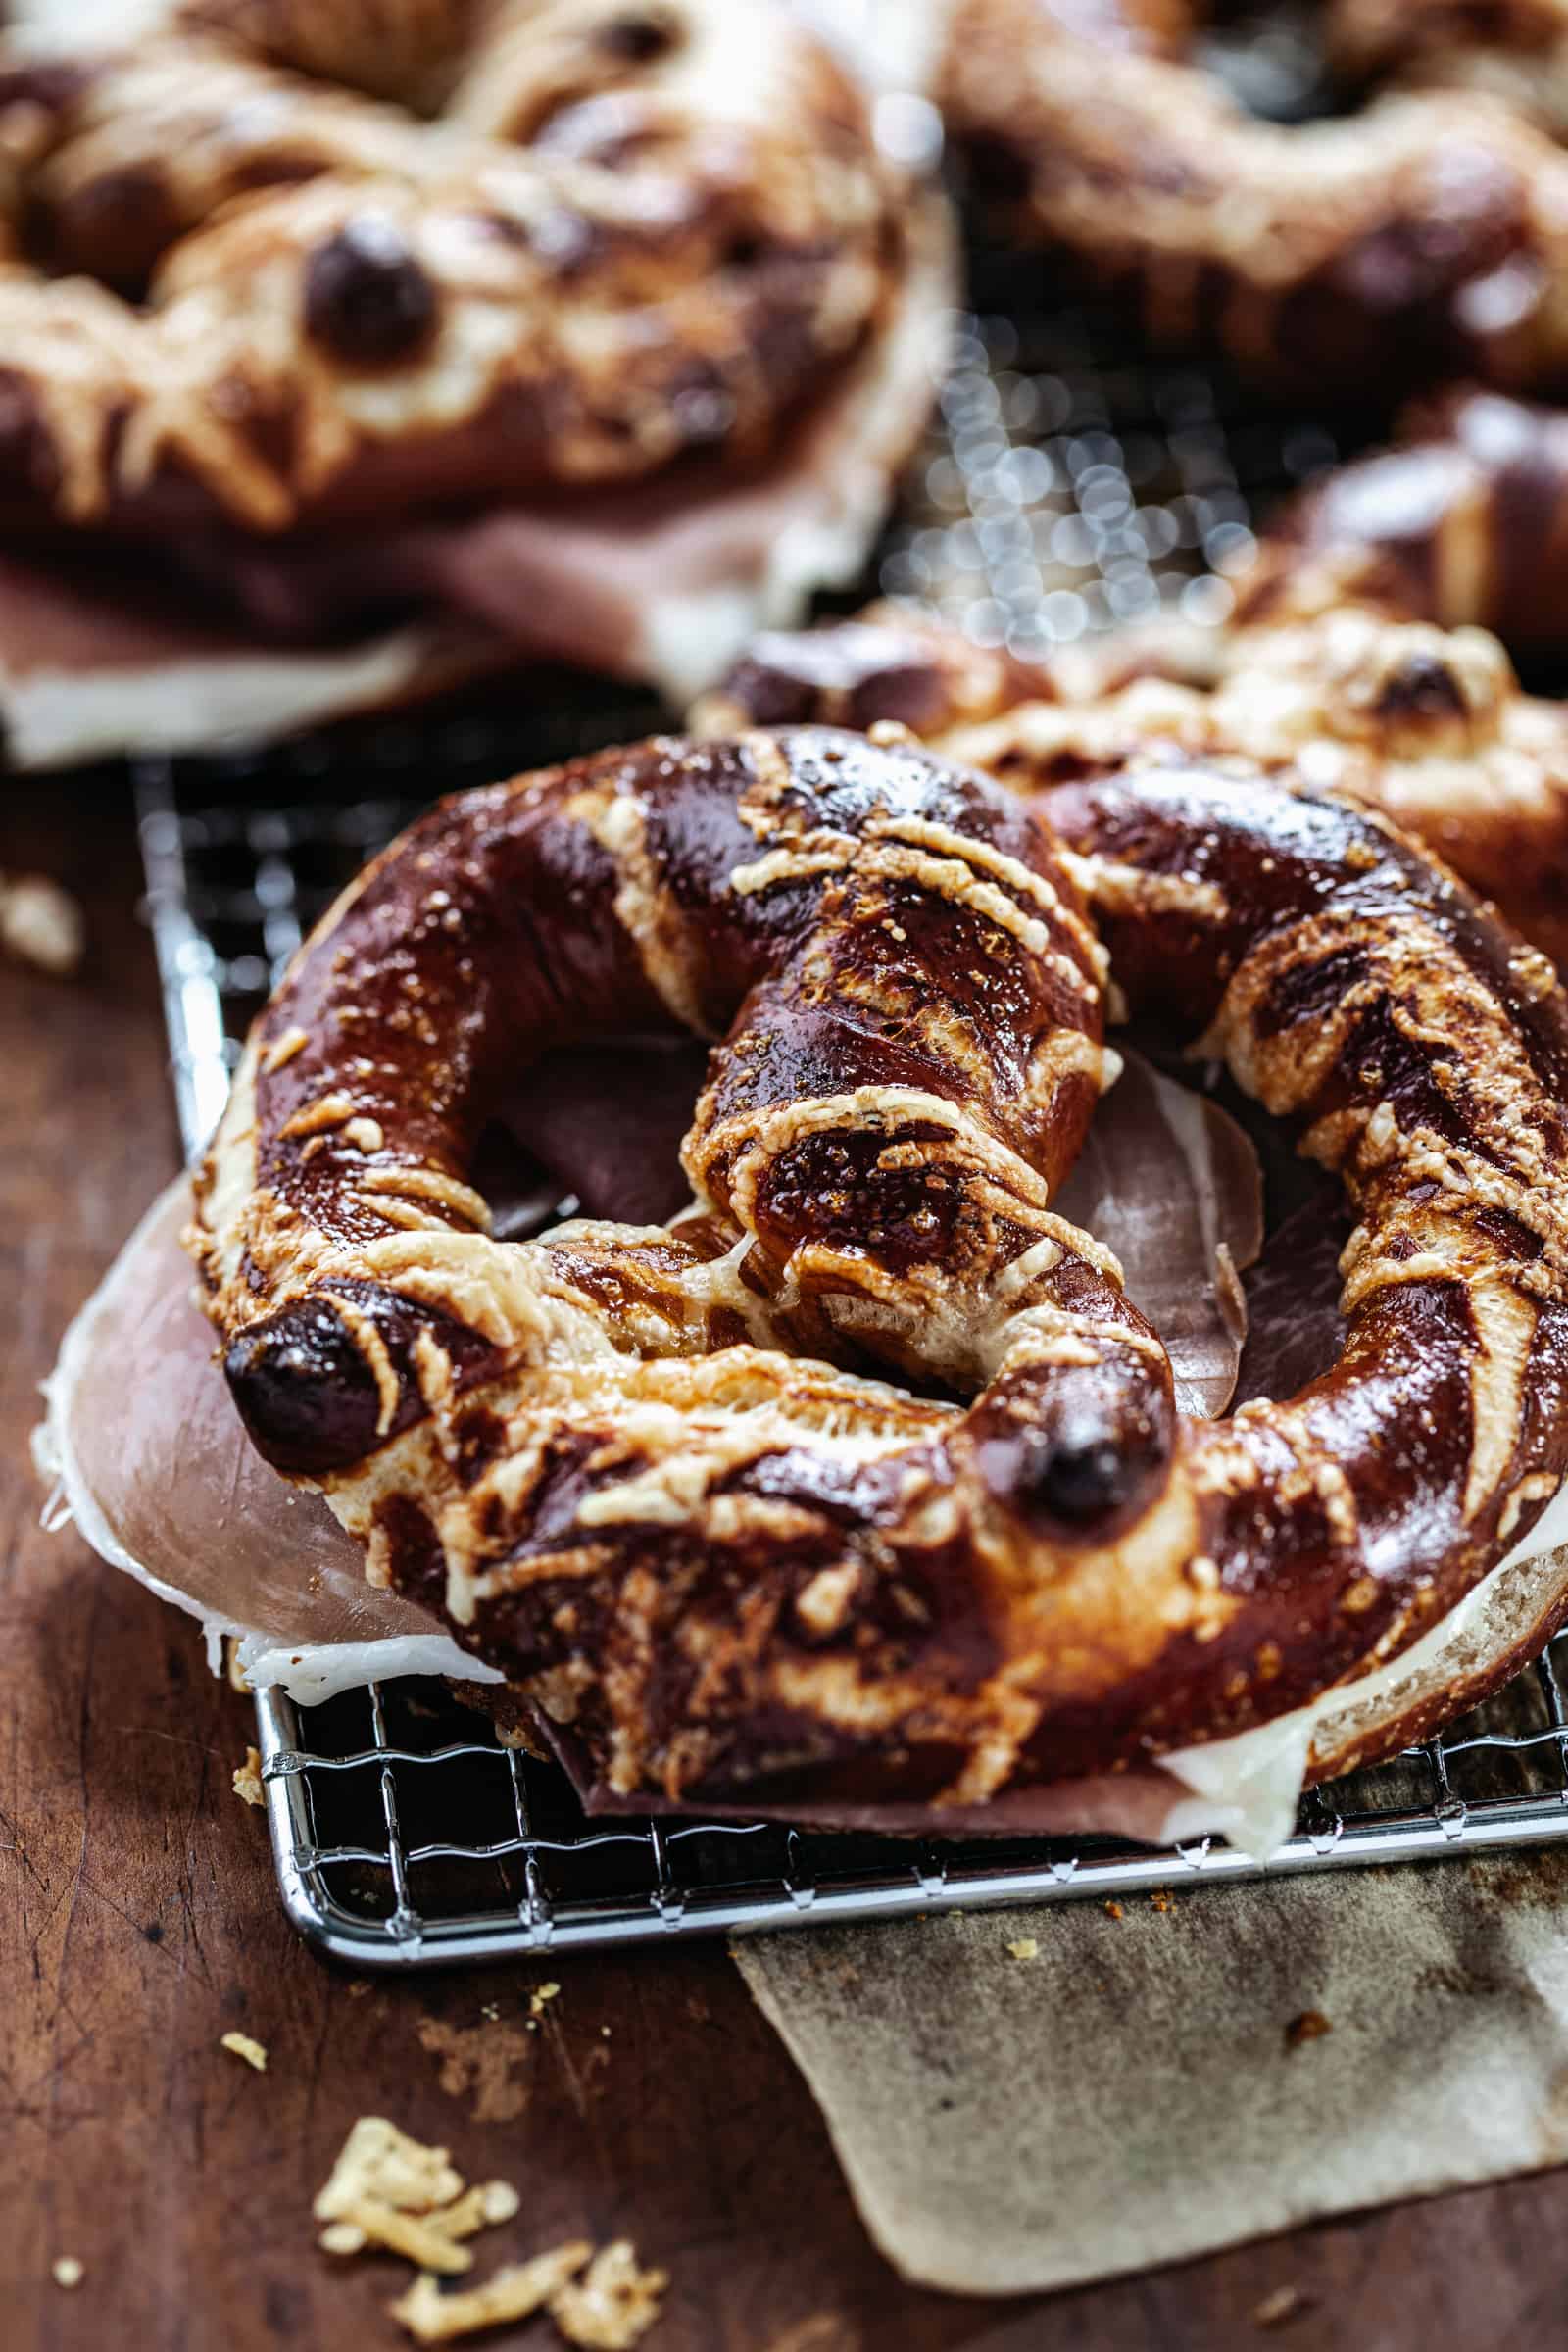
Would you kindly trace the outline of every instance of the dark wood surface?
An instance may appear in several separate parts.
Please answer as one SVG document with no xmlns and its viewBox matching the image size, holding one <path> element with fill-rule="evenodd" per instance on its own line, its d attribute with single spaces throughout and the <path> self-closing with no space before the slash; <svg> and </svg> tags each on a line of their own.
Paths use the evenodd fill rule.
<svg viewBox="0 0 1568 2352">
<path fill-rule="evenodd" d="M 408 2276 L 390 2259 L 335 2265 L 314 2249 L 309 2203 L 353 2119 L 376 2111 L 452 2149 L 466 2175 L 516 2182 L 523 2213 L 485 2241 L 499 2259 L 580 2234 L 627 2233 L 674 2281 L 650 2352 L 1021 2352 L 1024 2346 L 1207 2352 L 1269 2341 L 1253 2314 L 1282 2285 L 1299 2289 L 1304 2307 L 1278 2334 L 1296 2352 L 1568 2341 L 1568 2181 L 1559 2174 L 1336 2224 L 1144 2278 L 1028 2304 L 970 2304 L 906 2288 L 876 2256 L 858 2224 L 811 2099 L 716 1944 L 488 1975 L 358 1984 L 311 1957 L 281 1922 L 260 1816 L 229 1789 L 251 1729 L 245 1702 L 207 1675 L 195 1627 L 94 1559 L 75 1534 L 45 1535 L 25 1444 L 60 1332 L 177 1156 L 150 946 L 137 920 L 134 841 L 123 790 L 112 784 L 0 786 L 0 865 L 52 872 L 85 901 L 93 941 L 87 969 L 73 985 L 0 969 L 0 2345 L 216 2352 L 283 2345 L 311 2352 L 407 2343 L 382 2307 Z M 270 2070 L 259 2077 L 217 2045 L 235 2027 L 269 2045 Z M 536 2033 L 526 2033 L 527 1989 L 549 1972 L 563 1984 Z M 50 2264 L 65 2254 L 86 2265 L 74 2292 L 54 2284 Z M 542 2346 L 557 2339 L 542 2326 L 483 2340 Z M 1105 2051 L 1106 2097 L 1137 2097 Z M 487 2051 L 491 2075 L 465 2081 L 464 2054 Z"/>
</svg>

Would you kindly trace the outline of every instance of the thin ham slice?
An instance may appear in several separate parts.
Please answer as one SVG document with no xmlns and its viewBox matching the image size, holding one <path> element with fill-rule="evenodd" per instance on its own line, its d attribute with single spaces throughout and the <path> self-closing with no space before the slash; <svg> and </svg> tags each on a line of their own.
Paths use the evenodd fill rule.
<svg viewBox="0 0 1568 2352">
<path fill-rule="evenodd" d="M 1263 1241 L 1263 1193 L 1257 1154 L 1238 1124 L 1212 1102 L 1164 1076 L 1139 1054 L 1129 1054 L 1119 1080 L 1100 1107 L 1083 1150 L 1055 1203 L 1060 1214 L 1113 1247 L 1121 1261 L 1128 1294 L 1158 1331 L 1175 1366 L 1178 1407 L 1196 1418 L 1223 1413 L 1235 1388 L 1249 1319 L 1239 1276 L 1257 1256 Z"/>
</svg>

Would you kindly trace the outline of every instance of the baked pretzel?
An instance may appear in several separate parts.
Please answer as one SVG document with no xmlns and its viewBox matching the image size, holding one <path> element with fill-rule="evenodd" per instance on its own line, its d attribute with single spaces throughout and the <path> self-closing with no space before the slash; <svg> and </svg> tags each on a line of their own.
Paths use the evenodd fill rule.
<svg viewBox="0 0 1568 2352">
<path fill-rule="evenodd" d="M 1568 971 L 1568 710 L 1523 694 L 1501 644 L 1479 628 L 1445 629 L 1399 616 L 1413 608 L 1397 570 L 1365 547 L 1323 558 L 1265 540 L 1234 627 L 1202 645 L 1208 673 L 1201 686 L 1157 674 L 1160 662 L 1190 649 L 1158 642 L 1054 665 L 975 650 L 954 629 L 881 606 L 857 622 L 761 636 L 692 716 L 699 734 L 720 734 L 763 719 L 862 725 L 897 717 L 949 756 L 1032 795 L 1084 771 L 1126 772 L 1152 755 L 1246 760 L 1352 790 L 1436 850 L 1473 889 L 1499 905 L 1511 925 Z"/>
<path fill-rule="evenodd" d="M 1352 116 L 1287 126 L 1250 118 L 1190 59 L 1109 51 L 1094 25 L 1029 0 L 956 0 L 939 94 L 948 124 L 1012 232 L 1087 263 L 1097 281 L 1123 284 L 1158 341 L 1218 343 L 1256 380 L 1364 399 L 1369 384 L 1393 391 L 1462 371 L 1502 386 L 1536 389 L 1568 381 L 1568 159 L 1523 112 L 1471 90 L 1394 95 Z"/>
<path fill-rule="evenodd" d="M 1494 95 L 1523 110 L 1561 138 L 1568 130 L 1568 7 L 1561 0 L 1327 0 L 1324 40 L 1331 65 L 1342 81 L 1469 89 Z"/>
<path fill-rule="evenodd" d="M 1256 561 L 1238 584 L 1237 621 L 1247 627 L 1306 618 L 1349 604 L 1396 618 L 1426 619 L 1448 629 L 1471 623 L 1494 631 L 1519 654 L 1561 654 L 1568 645 L 1568 414 L 1462 386 L 1412 408 L 1401 421 L 1400 445 L 1351 462 L 1325 474 L 1272 519 Z"/>
<path fill-rule="evenodd" d="M 1568 1007 L 1552 976 L 1407 839 L 1352 798 L 1188 759 L 1051 794 L 1052 830 L 1016 799 L 884 728 L 877 739 L 809 728 L 620 751 L 444 804 L 373 864 L 303 948 L 255 1030 L 197 1193 L 196 1248 L 237 1408 L 268 1458 L 321 1491 L 366 1550 L 368 1574 L 442 1613 L 620 1794 L 885 1796 L 962 1804 L 1267 1721 L 1441 1616 L 1533 1522 L 1568 1463 L 1568 1228 L 1556 1176 L 1568 1136 Z M 1344 1182 L 1360 1220 L 1347 1259 L 1348 1335 L 1341 1361 L 1298 1397 L 1206 1424 L 1177 1420 L 1168 1362 L 1102 1250 L 1050 1207 L 1105 1075 L 1099 928 L 1124 995 L 1216 1056 Z M 493 1243 L 468 1176 L 484 1121 L 519 1099 L 530 1055 L 575 1038 L 674 1029 L 720 1037 L 682 1154 L 698 1202 L 669 1229 L 571 1224 L 520 1247 Z"/>
<path fill-rule="evenodd" d="M 900 263 L 899 205 L 856 92 L 807 32 L 765 0 L 515 0 L 483 10 L 456 0 L 206 1 L 199 30 L 172 31 L 129 51 L 53 59 L 15 55 L 0 68 L 0 522 L 14 528 L 72 524 L 138 531 L 225 519 L 264 532 L 644 475 L 698 448 L 755 462 L 875 331 Z M 435 122 L 281 69 L 332 67 L 374 87 L 442 96 Z"/>
</svg>

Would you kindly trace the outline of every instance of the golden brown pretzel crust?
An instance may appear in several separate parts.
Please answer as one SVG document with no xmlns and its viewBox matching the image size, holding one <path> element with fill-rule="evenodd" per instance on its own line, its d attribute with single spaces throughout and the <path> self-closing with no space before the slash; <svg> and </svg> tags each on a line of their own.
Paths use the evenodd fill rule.
<svg viewBox="0 0 1568 2352">
<path fill-rule="evenodd" d="M 1561 137 L 1568 129 L 1568 9 L 1563 0 L 1327 0 L 1324 39 L 1331 64 L 1344 81 L 1475 90 L 1506 100 Z"/>
<path fill-rule="evenodd" d="M 173 13 L 176 26 L 191 34 L 210 37 L 264 62 L 391 102 L 418 114 L 435 114 L 450 94 L 487 16 L 493 12 L 493 0 L 185 0 Z"/>
<path fill-rule="evenodd" d="M 1568 1231 L 1554 1178 L 1568 1135 L 1568 1007 L 1451 878 L 1352 799 L 1184 760 L 1058 788 L 1048 803 L 1126 992 L 1216 1055 L 1345 1180 L 1361 1221 L 1346 1262 L 1349 1338 L 1341 1364 L 1298 1397 L 1210 1424 L 1175 1423 L 1166 1362 L 1096 1246 L 1054 1219 L 1048 1200 L 1100 1083 L 1098 955 L 1061 857 L 1016 800 L 900 742 L 808 730 L 617 754 L 444 806 L 374 865 L 305 947 L 257 1029 L 199 1193 L 198 1248 L 239 1409 L 274 1461 L 319 1485 L 367 1548 L 369 1573 L 417 1595 L 562 1725 L 615 1791 L 980 1800 L 1011 1783 L 1082 1772 L 1264 1721 L 1416 1637 L 1530 1526 L 1568 1459 L 1557 1395 L 1568 1360 Z M 479 1122 L 547 1037 L 652 1026 L 727 1030 L 683 1153 L 703 1205 L 668 1232 L 570 1226 L 521 1249 L 491 1245 L 465 1180 Z M 865 1381 L 866 1360 L 918 1370 L 923 1396 Z"/>
<path fill-rule="evenodd" d="M 1436 850 L 1523 935 L 1568 971 L 1568 710 L 1522 694 L 1502 645 L 1478 628 L 1442 629 L 1415 615 L 1440 602 L 1422 583 L 1445 577 L 1445 560 L 1414 533 L 1397 547 L 1315 530 L 1323 511 L 1361 514 L 1357 467 L 1349 467 L 1307 500 L 1284 534 L 1265 541 L 1240 595 L 1237 625 L 1204 647 L 1209 682 L 1203 691 L 1158 674 L 1159 644 L 1147 649 L 1153 674 L 1104 690 L 1089 665 L 1087 680 L 972 648 L 955 631 L 883 606 L 862 622 L 762 637 L 692 714 L 699 732 L 722 732 L 763 715 L 865 725 L 896 715 L 951 756 L 1031 795 L 1086 770 L 1118 774 L 1149 757 L 1241 758 L 1269 770 L 1300 768 L 1316 781 L 1354 791 Z M 1538 542 L 1550 529 L 1536 499 Z"/>
<path fill-rule="evenodd" d="M 152 531 L 221 517 L 267 531 L 572 484 L 638 478 L 697 448 L 756 461 L 876 329 L 902 258 L 898 206 L 858 97 L 827 54 L 768 0 L 509 0 L 485 13 L 401 0 L 380 60 L 400 94 L 416 67 L 440 84 L 442 113 L 432 123 L 269 61 L 338 69 L 373 84 L 377 10 L 209 3 L 207 35 L 170 33 L 129 52 L 61 61 L 0 57 L 0 520 L 13 529 L 66 523 Z"/>
<path fill-rule="evenodd" d="M 1167 57 L 1122 55 L 1108 68 L 1103 47 L 1025 0 L 959 0 L 944 76 L 944 114 L 1016 233 L 1087 261 L 1099 281 L 1120 280 L 1137 298 L 1151 332 L 1163 341 L 1218 343 L 1258 379 L 1364 398 L 1369 382 L 1391 389 L 1391 373 L 1412 386 L 1460 370 L 1508 387 L 1543 388 L 1568 379 L 1568 159 L 1519 111 L 1487 97 L 1443 90 L 1391 98 L 1351 118 L 1285 127 L 1249 118 L 1199 69 Z"/>
<path fill-rule="evenodd" d="M 1395 617 L 1492 629 L 1516 653 L 1561 655 L 1568 647 L 1568 415 L 1471 387 L 1459 387 L 1413 406 L 1401 420 L 1398 445 L 1334 468 L 1272 518 L 1256 563 L 1239 586 L 1238 621 L 1246 626 L 1300 619 L 1348 603 Z"/>
</svg>

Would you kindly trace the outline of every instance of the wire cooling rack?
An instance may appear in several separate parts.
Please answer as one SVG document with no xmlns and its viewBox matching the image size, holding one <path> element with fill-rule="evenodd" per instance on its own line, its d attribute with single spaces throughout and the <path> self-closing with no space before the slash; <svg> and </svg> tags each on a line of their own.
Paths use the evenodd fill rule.
<svg viewBox="0 0 1568 2352">
<path fill-rule="evenodd" d="M 584 1817 L 563 1774 L 504 1745 L 440 1684 L 397 1682 L 303 1710 L 274 1690 L 258 1694 L 259 1740 L 278 1879 L 290 1918 L 318 1946 L 364 1968 L 492 1961 L 536 1950 L 975 1906 L 1112 1895 L 1266 1874 L 1218 1839 L 1161 1852 L 1104 1839 L 926 1842 L 819 1834 L 766 1825 Z M 1252 518 L 1269 499 L 1337 458 L 1337 441 L 1316 423 L 1255 416 L 1220 375 L 1189 367 L 1152 367 L 1111 316 L 1078 305 L 1031 319 L 1030 266 L 981 259 L 976 281 L 986 310 L 961 319 L 939 420 L 911 475 L 870 587 L 957 620 L 976 638 L 1029 655 L 1163 612 L 1218 625 L 1231 606 L 1227 575 L 1250 554 Z M 249 757 L 144 763 L 137 777 L 148 906 L 160 960 L 181 1128 L 193 1151 L 212 1129 L 245 1027 L 303 933 L 364 859 L 434 795 L 648 730 L 664 715 L 643 698 L 564 678 L 540 679 L 526 710 L 349 728 Z M 1396 1762 L 1307 1796 L 1295 1838 L 1267 1864 L 1267 1875 L 1435 1856 L 1568 1836 L 1568 1709 L 1549 1657 L 1480 1713 Z"/>
</svg>

